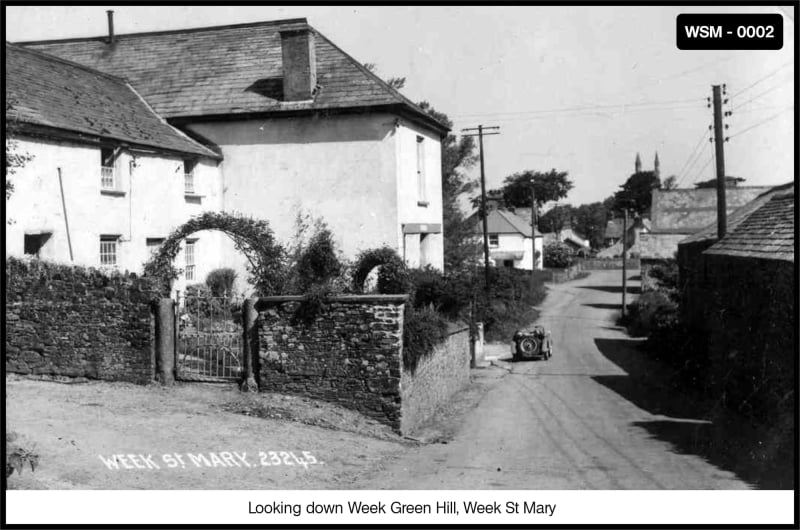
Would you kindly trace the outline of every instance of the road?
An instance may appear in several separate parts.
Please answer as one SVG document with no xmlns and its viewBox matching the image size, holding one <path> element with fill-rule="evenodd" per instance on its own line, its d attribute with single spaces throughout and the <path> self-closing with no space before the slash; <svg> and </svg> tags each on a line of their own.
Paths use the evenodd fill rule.
<svg viewBox="0 0 800 530">
<path fill-rule="evenodd" d="M 666 369 L 646 358 L 615 324 L 621 296 L 621 271 L 595 271 L 587 278 L 553 286 L 541 308 L 540 322 L 551 330 L 555 345 L 555 355 L 548 361 L 510 362 L 510 354 L 504 354 L 496 364 L 507 371 L 467 416 L 463 425 L 448 444 L 430 444 L 402 455 L 390 463 L 366 487 L 382 489 L 739 489 L 752 487 L 727 467 L 713 464 L 714 458 L 686 449 L 709 431 L 710 423 L 694 412 L 691 401 L 666 389 Z M 638 290 L 639 281 L 628 282 L 633 291 Z"/>
</svg>

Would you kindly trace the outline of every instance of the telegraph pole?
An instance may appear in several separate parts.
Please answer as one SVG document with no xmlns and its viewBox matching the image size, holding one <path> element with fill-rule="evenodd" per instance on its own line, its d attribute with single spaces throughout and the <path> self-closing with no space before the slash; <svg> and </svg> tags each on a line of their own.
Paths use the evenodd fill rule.
<svg viewBox="0 0 800 530">
<path fill-rule="evenodd" d="M 533 288 L 533 280 L 536 268 L 536 239 L 535 235 L 536 227 L 536 208 L 535 189 L 534 180 L 532 177 L 530 182 L 531 186 L 531 237 L 532 241 L 531 245 L 532 255 L 531 284 L 531 288 Z"/>
<path fill-rule="evenodd" d="M 621 315 L 624 320 L 626 313 L 626 301 L 627 279 L 627 267 L 626 263 L 627 259 L 627 235 L 628 213 L 627 207 L 624 210 L 623 224 L 622 243 L 622 306 Z"/>
<path fill-rule="evenodd" d="M 721 90 L 724 90 L 725 85 L 712 85 L 714 123 L 714 133 L 715 153 L 717 181 L 717 211 L 718 239 L 722 239 L 725 235 L 727 230 L 726 213 L 726 188 L 723 144 L 725 140 L 724 136 L 723 125 Z"/>
<path fill-rule="evenodd" d="M 489 265 L 488 225 L 487 218 L 488 214 L 486 204 L 486 195 L 485 176 L 484 159 L 483 136 L 494 135 L 500 134 L 497 126 L 484 127 L 482 124 L 475 128 L 464 128 L 461 132 L 477 131 L 477 133 L 464 134 L 463 136 L 478 136 L 479 140 L 480 154 L 481 195 L 481 210 L 484 254 L 484 265 L 485 287 L 487 302 L 490 288 Z M 492 132 L 483 132 L 488 130 Z"/>
</svg>

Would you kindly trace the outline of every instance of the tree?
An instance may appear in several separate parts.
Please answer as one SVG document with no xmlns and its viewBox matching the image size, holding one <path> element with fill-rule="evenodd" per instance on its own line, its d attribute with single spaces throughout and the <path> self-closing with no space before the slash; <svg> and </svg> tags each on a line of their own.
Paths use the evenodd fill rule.
<svg viewBox="0 0 800 530">
<path fill-rule="evenodd" d="M 653 171 L 643 171 L 632 174 L 614 195 L 614 209 L 620 211 L 625 209 L 632 210 L 641 215 L 649 211 L 652 203 L 652 190 L 661 188 L 661 182 L 657 174 Z"/>
<path fill-rule="evenodd" d="M 552 169 L 546 173 L 528 170 L 516 173 L 505 178 L 503 187 L 499 190 L 491 190 L 501 192 L 506 206 L 513 207 L 531 207 L 531 179 L 533 179 L 537 205 L 540 206 L 547 202 L 563 199 L 573 187 L 573 183 L 567 178 L 568 174 L 566 171 L 559 171 Z"/>
<path fill-rule="evenodd" d="M 603 202 L 590 203 L 590 204 L 581 205 L 573 212 L 573 229 L 580 235 L 589 241 L 592 248 L 595 249 L 601 248 L 604 242 L 605 233 L 609 212 Z"/>
<path fill-rule="evenodd" d="M 18 120 L 13 110 L 15 102 L 11 100 L 6 100 L 6 113 L 5 134 L 6 138 L 5 147 L 5 159 L 6 199 L 8 200 L 13 193 L 14 187 L 12 180 L 9 178 L 18 170 L 26 165 L 34 157 L 26 152 L 20 152 L 18 142 L 14 137 L 18 129 Z"/>
<path fill-rule="evenodd" d="M 746 179 L 739 177 L 725 176 L 725 188 L 737 187 L 739 183 L 744 182 Z M 716 188 L 717 182 L 716 178 L 696 183 L 695 185 L 697 189 L 712 188 Z"/>
<path fill-rule="evenodd" d="M 664 179 L 662 183 L 662 189 L 666 190 L 670 190 L 678 188 L 677 176 L 671 175 Z"/>
<path fill-rule="evenodd" d="M 556 205 L 538 218 L 538 227 L 541 232 L 560 232 L 571 220 L 574 214 L 574 208 L 570 205 Z"/>
<path fill-rule="evenodd" d="M 399 90 L 405 87 L 406 77 L 390 77 L 384 81 L 392 88 L 396 90 Z M 376 75 L 377 75 L 377 66 L 373 63 L 364 63 L 363 65 L 367 70 Z"/>
</svg>

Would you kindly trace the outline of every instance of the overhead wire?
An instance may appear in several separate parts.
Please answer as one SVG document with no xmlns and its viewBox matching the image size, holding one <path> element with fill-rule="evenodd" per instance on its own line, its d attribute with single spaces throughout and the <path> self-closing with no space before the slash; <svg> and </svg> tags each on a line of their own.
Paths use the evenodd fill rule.
<svg viewBox="0 0 800 530">
<path fill-rule="evenodd" d="M 703 132 L 694 148 L 691 153 L 682 166 L 678 173 L 681 176 L 677 182 L 678 187 L 682 181 L 688 173 L 688 167 L 689 163 L 693 160 L 698 152 L 698 150 L 707 136 L 707 132 L 704 128 Z"/>
<path fill-rule="evenodd" d="M 780 112 L 750 126 L 728 137 L 728 139 L 734 138 L 744 133 L 762 125 L 775 119 L 781 116 L 786 115 L 784 112 Z"/>
<path fill-rule="evenodd" d="M 756 86 L 765 80 L 770 78 L 779 72 L 784 68 L 792 64 L 792 62 L 790 61 L 783 64 L 775 70 L 744 88 L 738 91 L 730 96 L 731 99 L 736 97 L 746 91 Z"/>
<path fill-rule="evenodd" d="M 616 104 L 598 105 L 589 105 L 544 109 L 535 109 L 523 111 L 496 112 L 486 113 L 475 113 L 453 114 L 454 117 L 484 117 L 510 115 L 515 116 L 529 114 L 544 114 L 558 112 L 585 111 L 591 111 L 601 109 L 606 109 L 666 105 L 673 105 L 681 103 L 688 103 L 692 102 L 697 103 L 703 101 L 702 98 L 687 98 L 683 99 L 655 101 L 636 102 Z"/>
<path fill-rule="evenodd" d="M 731 108 L 731 111 L 738 109 L 747 104 L 758 99 L 763 96 L 785 85 L 788 81 L 792 81 L 790 79 L 778 84 L 777 84 L 753 97 Z"/>
</svg>

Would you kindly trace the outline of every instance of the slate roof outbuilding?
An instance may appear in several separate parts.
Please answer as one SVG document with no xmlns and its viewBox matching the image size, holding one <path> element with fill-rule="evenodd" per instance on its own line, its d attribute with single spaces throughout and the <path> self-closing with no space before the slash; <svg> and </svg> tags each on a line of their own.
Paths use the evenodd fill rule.
<svg viewBox="0 0 800 530">
<path fill-rule="evenodd" d="M 487 219 L 487 225 L 488 233 L 493 234 L 520 234 L 527 238 L 531 237 L 531 226 L 524 221 L 523 219 L 508 211 L 495 209 L 489 212 Z M 482 224 L 477 215 L 472 216 L 476 222 L 476 231 L 481 234 L 483 233 L 482 228 Z M 541 233 L 536 229 L 536 237 L 541 237 Z"/>
<path fill-rule="evenodd" d="M 774 195 L 769 200 L 749 216 L 734 230 L 704 252 L 706 254 L 789 261 L 794 263 L 795 218 L 794 211 L 794 188 Z"/>
<path fill-rule="evenodd" d="M 255 113 L 289 112 L 364 108 L 372 106 L 395 106 L 409 112 L 432 128 L 443 134 L 448 130 L 447 125 L 436 120 L 308 25 L 305 18 L 180 30 L 115 35 L 115 44 L 108 44 L 106 36 L 101 37 L 18 43 L 115 75 L 124 75 L 159 113 L 170 120 Z M 280 30 L 310 29 L 315 36 L 318 94 L 310 101 L 283 101 L 283 66 Z"/>
<path fill-rule="evenodd" d="M 717 213 L 717 190 L 712 188 L 693 189 L 654 190 L 652 194 L 651 219 L 651 234 L 692 234 L 715 222 Z M 769 191 L 769 187 L 748 186 L 726 187 L 726 208 L 729 216 L 736 209 L 748 203 L 762 193 Z"/>
<path fill-rule="evenodd" d="M 184 154 L 196 155 L 219 159 L 219 155 L 185 135 L 158 116 L 125 80 L 47 54 L 5 43 L 5 98 L 13 106 L 6 113 L 6 119 L 18 121 L 21 129 L 30 126 L 49 131 L 67 131 L 96 138 L 110 139 L 135 145 Z"/>
</svg>

